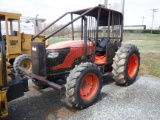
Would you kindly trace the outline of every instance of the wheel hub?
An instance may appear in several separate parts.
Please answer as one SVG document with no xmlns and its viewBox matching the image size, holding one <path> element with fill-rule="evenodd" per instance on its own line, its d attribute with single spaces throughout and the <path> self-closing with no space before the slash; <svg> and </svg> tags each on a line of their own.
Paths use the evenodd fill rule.
<svg viewBox="0 0 160 120">
<path fill-rule="evenodd" d="M 136 73 L 138 66 L 138 58 L 136 54 L 133 54 L 130 58 L 128 64 L 128 75 L 131 77 L 133 77 Z"/>
<path fill-rule="evenodd" d="M 98 79 L 96 75 L 94 73 L 90 73 L 86 75 L 82 80 L 82 81 L 80 85 L 80 95 L 83 100 L 89 100 L 93 98 L 96 93 L 98 89 L 98 83 L 99 85 L 98 80 Z"/>
<path fill-rule="evenodd" d="M 27 70 L 31 70 L 31 68 L 32 64 L 30 60 L 26 60 L 22 61 L 22 63 L 20 65 L 20 66 L 25 68 Z"/>
</svg>

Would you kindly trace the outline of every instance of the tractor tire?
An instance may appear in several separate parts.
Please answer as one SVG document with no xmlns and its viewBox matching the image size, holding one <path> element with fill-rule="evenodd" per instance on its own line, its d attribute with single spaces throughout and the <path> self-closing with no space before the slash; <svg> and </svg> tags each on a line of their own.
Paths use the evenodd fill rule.
<svg viewBox="0 0 160 120">
<path fill-rule="evenodd" d="M 102 87 L 102 75 L 99 69 L 95 64 L 88 62 L 84 63 L 80 63 L 82 64 L 78 65 L 72 70 L 67 78 L 67 82 L 65 86 L 66 88 L 66 100 L 67 104 L 71 107 L 79 108 L 82 109 L 87 107 L 91 105 L 95 102 L 99 95 Z"/>
<path fill-rule="evenodd" d="M 140 54 L 138 49 L 135 45 L 130 44 L 120 47 L 118 51 L 117 51 L 115 56 L 113 60 L 114 60 L 112 65 L 113 71 L 112 69 L 113 77 L 118 85 L 121 85 L 126 86 L 132 84 L 135 80 L 139 70 L 140 62 Z"/>
<path fill-rule="evenodd" d="M 25 68 L 26 70 L 31 71 L 32 67 L 32 65 L 31 56 L 27 55 L 28 54 L 25 54 L 18 56 L 15 60 L 13 64 L 13 67 L 15 72 L 20 74 L 21 73 L 18 68 L 20 66 Z"/>
<path fill-rule="evenodd" d="M 48 86 L 42 83 L 42 82 L 35 79 L 32 79 L 32 82 L 40 89 L 44 89 L 48 87 Z"/>
</svg>

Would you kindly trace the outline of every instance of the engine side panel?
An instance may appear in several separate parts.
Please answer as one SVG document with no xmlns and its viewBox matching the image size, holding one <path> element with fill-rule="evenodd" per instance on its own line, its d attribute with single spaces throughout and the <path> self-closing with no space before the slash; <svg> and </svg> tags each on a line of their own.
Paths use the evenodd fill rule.
<svg viewBox="0 0 160 120">
<path fill-rule="evenodd" d="M 76 59 L 77 60 L 79 58 L 81 58 L 84 54 L 84 48 L 82 47 L 71 47 L 69 53 L 65 56 L 67 57 L 63 58 L 63 63 L 59 64 L 55 66 L 49 66 L 51 67 L 47 66 L 47 74 L 52 74 L 63 71 L 68 70 L 69 67 L 70 69 L 73 65 Z M 87 54 L 90 55 L 93 53 L 93 48 L 91 45 L 89 48 L 88 46 Z M 49 64 L 51 65 L 53 63 Z M 47 63 L 48 65 L 48 60 Z"/>
<path fill-rule="evenodd" d="M 81 56 L 83 56 L 83 48 L 71 48 L 70 52 L 69 53 L 65 58 L 63 63 L 56 66 L 51 67 L 51 70 L 58 70 L 59 69 L 71 67 L 74 62 L 75 59 Z"/>
<path fill-rule="evenodd" d="M 54 51 L 52 52 L 58 51 L 60 52 L 58 58 L 57 58 L 51 59 L 53 60 L 47 58 L 46 65 L 47 63 L 47 75 L 50 75 L 55 73 L 64 72 L 67 70 L 68 70 L 72 67 L 76 60 L 84 56 L 84 41 L 82 40 L 71 40 L 69 41 L 68 41 L 56 43 L 46 48 L 48 49 L 45 50 L 50 51 Z M 94 47 L 92 43 L 89 41 L 87 41 L 87 55 L 92 55 L 94 51 Z M 69 48 L 71 50 L 66 50 Z"/>
<path fill-rule="evenodd" d="M 41 42 L 31 42 L 31 48 L 32 52 L 31 50 L 32 60 L 32 72 L 37 75 L 42 76 L 46 76 L 46 54 L 45 43 Z"/>
</svg>

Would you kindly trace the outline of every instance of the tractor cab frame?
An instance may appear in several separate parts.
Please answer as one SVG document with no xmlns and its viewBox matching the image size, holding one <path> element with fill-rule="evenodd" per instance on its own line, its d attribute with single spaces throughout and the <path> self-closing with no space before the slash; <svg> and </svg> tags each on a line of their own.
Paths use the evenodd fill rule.
<svg viewBox="0 0 160 120">
<path fill-rule="evenodd" d="M 83 61 L 89 61 L 98 65 L 104 66 L 113 64 L 113 58 L 115 55 L 115 53 L 121 45 L 122 39 L 123 41 L 123 15 L 119 12 L 113 10 L 107 9 L 100 5 L 95 7 L 65 13 L 65 14 L 61 16 L 53 22 L 43 30 L 32 38 L 32 52 L 33 56 L 41 57 L 38 53 L 34 54 L 33 50 L 40 45 L 37 44 L 44 44 L 35 42 L 34 41 L 35 38 L 55 24 L 60 20 L 69 14 L 70 14 L 71 18 L 71 21 L 66 24 L 49 35 L 44 38 L 43 41 L 44 41 L 52 37 L 60 31 L 70 25 L 71 25 L 72 40 L 75 40 L 75 33 L 74 22 L 79 21 L 77 20 L 81 21 L 80 24 L 81 28 L 80 37 L 81 40 L 84 40 L 83 59 Z M 38 73 L 45 76 L 47 75 L 43 73 L 47 73 L 45 68 L 46 64 L 44 64 L 42 67 L 41 63 L 38 63 L 33 60 L 33 71 L 44 70 L 44 71 Z M 91 51 L 92 53 L 92 58 L 87 56 L 87 41 L 91 41 L 92 42 L 94 47 L 96 47 Z M 44 53 L 44 56 L 43 54 L 41 59 L 40 57 L 38 61 L 39 61 L 43 59 L 43 63 L 48 63 L 47 62 L 44 58 L 46 58 L 46 50 L 41 48 L 42 49 L 38 49 L 40 54 Z M 37 66 L 41 66 L 42 68 L 37 67 Z M 76 17 L 73 16 L 75 15 Z M 34 45 L 36 44 L 37 46 Z"/>
</svg>

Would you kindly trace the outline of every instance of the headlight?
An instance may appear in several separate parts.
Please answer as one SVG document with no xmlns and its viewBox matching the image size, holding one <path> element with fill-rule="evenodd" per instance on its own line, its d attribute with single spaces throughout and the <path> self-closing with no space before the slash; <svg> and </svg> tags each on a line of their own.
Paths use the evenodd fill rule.
<svg viewBox="0 0 160 120">
<path fill-rule="evenodd" d="M 54 58 L 58 57 L 59 53 L 60 52 L 52 52 L 54 53 L 49 53 L 47 57 L 48 58 Z"/>
</svg>

